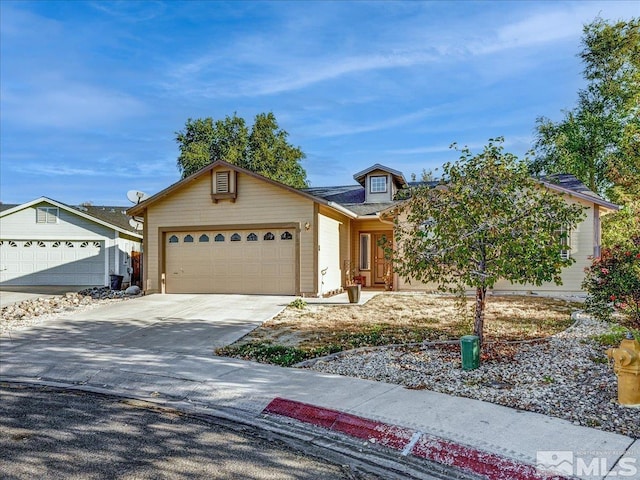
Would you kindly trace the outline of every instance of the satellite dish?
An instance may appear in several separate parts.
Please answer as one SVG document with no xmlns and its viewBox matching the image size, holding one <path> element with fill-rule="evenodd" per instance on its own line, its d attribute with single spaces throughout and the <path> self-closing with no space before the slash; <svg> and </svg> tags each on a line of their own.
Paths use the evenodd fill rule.
<svg viewBox="0 0 640 480">
<path fill-rule="evenodd" d="M 144 223 L 144 219 L 143 217 L 133 216 L 132 219 L 139 223 Z"/>
<path fill-rule="evenodd" d="M 140 221 L 139 223 L 135 218 L 131 218 L 129 221 L 129 223 L 135 230 L 139 231 L 143 229 L 143 225 Z"/>
<path fill-rule="evenodd" d="M 143 192 L 135 190 L 131 190 L 127 192 L 127 196 L 128 200 L 135 204 L 137 204 L 149 198 L 149 197 L 150 196 Z"/>
</svg>

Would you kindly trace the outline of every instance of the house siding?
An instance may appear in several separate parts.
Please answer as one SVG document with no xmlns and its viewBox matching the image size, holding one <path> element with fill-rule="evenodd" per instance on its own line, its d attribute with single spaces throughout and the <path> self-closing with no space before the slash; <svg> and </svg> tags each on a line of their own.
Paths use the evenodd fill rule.
<svg viewBox="0 0 640 480">
<path fill-rule="evenodd" d="M 584 220 L 571 232 L 571 257 L 577 261 L 569 267 L 563 269 L 561 273 L 562 285 L 557 285 L 553 282 L 546 282 L 539 286 L 531 284 L 513 284 L 505 280 L 498 281 L 492 290 L 496 293 L 516 293 L 529 292 L 544 293 L 583 294 L 581 286 L 584 277 L 584 269 L 592 263 L 589 257 L 593 255 L 594 243 L 594 204 L 572 198 L 564 197 L 567 202 L 573 204 L 579 204 L 586 207 Z M 437 289 L 437 283 L 425 283 L 413 281 L 409 282 L 401 277 L 398 282 L 399 290 L 432 291 Z"/>
<path fill-rule="evenodd" d="M 584 279 L 584 269 L 592 264 L 590 258 L 593 254 L 594 250 L 594 205 L 583 201 L 566 198 L 568 203 L 582 205 L 588 207 L 585 211 L 586 218 L 571 233 L 571 257 L 575 259 L 575 263 L 561 271 L 562 285 L 557 285 L 552 282 L 546 282 L 539 286 L 528 284 L 518 285 L 502 280 L 498 281 L 493 291 L 502 293 L 509 292 L 524 292 L 533 291 L 541 293 L 555 293 L 560 292 L 578 294 L 583 293 L 581 285 Z"/>
<path fill-rule="evenodd" d="M 346 278 L 344 268 L 346 262 L 351 260 L 351 249 L 352 227 L 354 220 L 325 206 L 320 205 L 319 211 L 324 217 L 338 221 L 339 243 L 337 253 L 338 257 L 339 280 L 337 288 L 343 287 Z M 324 291 L 328 291 L 326 287 Z"/>
<path fill-rule="evenodd" d="M 318 218 L 318 276 L 318 283 L 320 287 L 320 295 L 330 291 L 341 289 L 341 283 L 342 275 L 340 257 L 340 222 L 319 213 Z M 325 270 L 325 275 L 321 275 L 323 270 Z"/>
<path fill-rule="evenodd" d="M 317 226 L 314 217 L 314 202 L 285 189 L 242 173 L 237 173 L 237 197 L 234 202 L 230 200 L 221 200 L 215 203 L 211 199 L 212 181 L 211 177 L 219 170 L 229 170 L 223 167 L 206 173 L 147 208 L 145 223 L 145 289 L 150 292 L 161 292 L 160 278 L 162 273 L 160 229 L 176 227 L 187 227 L 244 226 L 287 223 L 296 225 L 299 244 L 299 289 L 301 294 L 316 294 L 316 278 L 314 274 L 314 237 Z M 310 225 L 309 231 L 303 227 L 307 221 Z"/>
</svg>

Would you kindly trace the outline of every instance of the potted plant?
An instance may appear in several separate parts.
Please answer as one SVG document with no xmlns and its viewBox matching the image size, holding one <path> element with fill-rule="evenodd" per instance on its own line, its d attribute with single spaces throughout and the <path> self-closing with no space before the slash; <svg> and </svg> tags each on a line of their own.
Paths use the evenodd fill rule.
<svg viewBox="0 0 640 480">
<path fill-rule="evenodd" d="M 345 289 L 347 292 L 350 303 L 358 303 L 360 299 L 360 295 L 362 286 L 361 284 L 356 282 L 355 278 L 357 273 L 355 268 L 349 260 L 344 260 L 345 284 Z"/>
</svg>

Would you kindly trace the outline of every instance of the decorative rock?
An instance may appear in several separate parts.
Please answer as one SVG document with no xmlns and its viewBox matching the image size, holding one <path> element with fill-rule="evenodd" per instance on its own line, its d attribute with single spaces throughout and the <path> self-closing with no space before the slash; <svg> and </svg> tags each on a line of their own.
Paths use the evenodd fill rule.
<svg viewBox="0 0 640 480">
<path fill-rule="evenodd" d="M 138 286 L 134 285 L 129 287 L 125 290 L 125 294 L 131 296 L 135 295 L 139 295 L 141 293 L 141 289 Z"/>
<path fill-rule="evenodd" d="M 4 306 L 0 309 L 0 333 L 5 332 L 43 322 L 65 312 L 70 312 L 90 309 L 102 303 L 124 300 L 128 299 L 124 291 L 113 291 L 108 287 L 94 287 L 77 293 L 73 292 L 68 292 L 63 295 L 51 298 L 38 298 Z"/>
<path fill-rule="evenodd" d="M 615 402 L 617 381 L 611 366 L 598 360 L 603 358 L 603 347 L 591 340 L 591 336 L 605 333 L 610 328 L 608 324 L 587 318 L 581 318 L 578 324 L 544 342 L 520 344 L 513 359 L 484 361 L 477 370 L 461 371 L 459 353 L 440 348 L 418 349 L 411 351 L 390 347 L 373 350 L 348 352 L 318 360 L 309 367 L 322 372 L 356 377 L 403 385 L 408 388 L 426 389 L 447 394 L 467 397 L 562 418 L 576 424 L 640 438 L 640 424 L 637 410 L 623 407 Z"/>
</svg>

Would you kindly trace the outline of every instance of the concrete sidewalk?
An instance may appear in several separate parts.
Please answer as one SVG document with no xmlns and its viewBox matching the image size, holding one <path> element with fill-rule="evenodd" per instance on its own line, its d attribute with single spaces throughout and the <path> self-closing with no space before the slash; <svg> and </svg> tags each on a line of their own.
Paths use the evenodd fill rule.
<svg viewBox="0 0 640 480">
<path fill-rule="evenodd" d="M 251 419 L 261 418 L 266 414 L 279 416 L 288 421 L 300 421 L 322 426 L 315 418 L 342 411 L 349 422 L 367 420 L 374 429 L 420 433 L 416 442 L 426 439 L 438 439 L 463 448 L 461 456 L 478 455 L 481 460 L 524 466 L 520 473 L 505 471 L 500 476 L 484 475 L 479 478 L 541 478 L 533 469 L 538 451 L 572 452 L 586 465 L 592 467 L 580 478 L 591 479 L 602 478 L 613 468 L 610 478 L 640 478 L 640 468 L 633 475 L 623 476 L 638 465 L 640 443 L 628 437 L 574 425 L 566 421 L 534 413 L 519 411 L 489 403 L 426 391 L 408 390 L 400 386 L 297 369 L 289 369 L 221 357 L 158 352 L 137 348 L 95 345 L 88 346 L 59 340 L 47 347 L 19 337 L 0 339 L 0 378 L 6 381 L 60 382 L 88 388 L 98 388 L 120 394 L 170 401 L 181 401 L 212 409 L 229 409 Z M 300 418 L 300 411 L 309 412 L 309 419 Z M 300 410 L 300 402 L 312 408 Z M 381 440 L 374 435 L 369 440 L 373 442 Z M 275 399 L 281 408 L 273 408 Z M 398 459 L 405 452 L 397 451 Z"/>
</svg>

